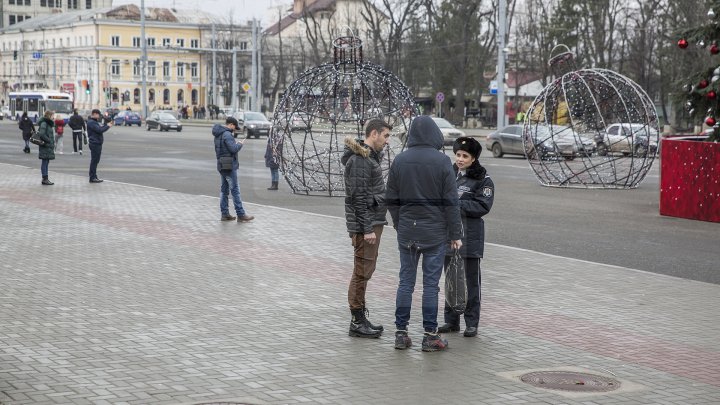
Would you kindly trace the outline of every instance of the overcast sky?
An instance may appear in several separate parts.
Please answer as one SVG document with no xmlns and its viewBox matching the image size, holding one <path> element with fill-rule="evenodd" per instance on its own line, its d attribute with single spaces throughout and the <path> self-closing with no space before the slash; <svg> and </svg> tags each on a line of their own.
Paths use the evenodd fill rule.
<svg viewBox="0 0 720 405">
<path fill-rule="evenodd" d="M 273 6 L 286 5 L 289 9 L 294 0 L 145 0 L 145 7 L 171 7 L 187 9 L 198 9 L 215 14 L 228 16 L 232 13 L 237 21 L 251 20 L 253 17 L 262 20 L 266 18 L 267 10 Z M 140 0 L 113 0 L 113 6 L 124 4 L 132 3 L 140 5 Z M 264 22 L 263 26 L 268 25 Z"/>
</svg>

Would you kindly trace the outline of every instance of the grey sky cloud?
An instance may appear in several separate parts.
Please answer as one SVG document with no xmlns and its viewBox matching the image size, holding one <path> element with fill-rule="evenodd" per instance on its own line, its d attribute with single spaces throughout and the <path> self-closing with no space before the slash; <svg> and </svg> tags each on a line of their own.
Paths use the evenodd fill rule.
<svg viewBox="0 0 720 405">
<path fill-rule="evenodd" d="M 229 16 L 231 12 L 235 20 L 240 22 L 255 18 L 262 21 L 266 16 L 268 8 L 284 5 L 290 8 L 293 0 L 145 0 L 145 7 L 172 7 L 186 9 L 197 9 L 223 16 Z M 140 5 L 140 0 L 116 0 L 113 5 L 127 4 L 131 3 Z"/>
</svg>

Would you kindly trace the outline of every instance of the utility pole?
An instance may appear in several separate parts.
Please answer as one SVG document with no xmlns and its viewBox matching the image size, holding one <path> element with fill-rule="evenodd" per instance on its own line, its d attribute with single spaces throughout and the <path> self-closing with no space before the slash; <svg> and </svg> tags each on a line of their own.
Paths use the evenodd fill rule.
<svg viewBox="0 0 720 405">
<path fill-rule="evenodd" d="M 216 99 L 217 95 L 216 94 L 216 62 L 217 64 L 216 57 L 216 35 L 215 24 L 213 20 L 212 27 L 212 75 L 211 100 L 211 105 L 217 106 Z"/>
<path fill-rule="evenodd" d="M 142 88 L 141 101 L 142 117 L 146 119 L 148 114 L 147 103 L 147 79 L 146 75 L 147 55 L 147 45 L 145 29 L 145 1 L 141 0 L 141 45 L 142 49 L 141 66 L 141 74 Z"/>
<path fill-rule="evenodd" d="M 237 74 L 237 47 L 234 46 L 232 56 L 232 86 L 231 93 L 232 99 L 231 103 L 233 113 L 237 110 L 238 105 L 237 104 L 238 91 Z"/>
<path fill-rule="evenodd" d="M 250 101 L 250 111 L 257 111 L 257 91 L 258 87 L 257 74 L 258 51 L 257 42 L 257 24 L 256 19 L 253 19 L 252 24 L 252 40 L 253 44 L 252 53 L 251 84 L 251 88 L 249 93 Z"/>
<path fill-rule="evenodd" d="M 261 40 L 262 42 L 261 29 L 262 29 L 260 25 L 258 25 L 258 40 L 257 63 L 258 67 L 257 80 L 257 89 L 256 93 L 259 101 L 258 104 L 258 111 L 262 111 L 262 108 L 264 99 L 262 91 L 262 72 L 263 72 L 261 60 L 262 51 Z"/>
<path fill-rule="evenodd" d="M 506 0 L 499 0 L 499 7 L 498 42 L 498 54 L 497 77 L 498 84 L 497 95 L 497 121 L 496 125 L 498 130 L 505 126 L 505 50 L 506 22 Z"/>
</svg>

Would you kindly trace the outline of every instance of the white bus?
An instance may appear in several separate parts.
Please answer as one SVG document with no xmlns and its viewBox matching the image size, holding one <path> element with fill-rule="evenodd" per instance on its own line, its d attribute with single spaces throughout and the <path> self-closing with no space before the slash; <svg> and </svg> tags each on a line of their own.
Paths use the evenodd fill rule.
<svg viewBox="0 0 720 405">
<path fill-rule="evenodd" d="M 72 115 L 73 109 L 73 95 L 59 92 L 33 91 L 27 91 L 23 92 L 9 92 L 9 106 L 12 118 L 19 119 L 23 112 L 27 112 L 29 118 L 35 122 L 48 110 L 55 111 L 62 118 L 66 120 Z"/>
</svg>

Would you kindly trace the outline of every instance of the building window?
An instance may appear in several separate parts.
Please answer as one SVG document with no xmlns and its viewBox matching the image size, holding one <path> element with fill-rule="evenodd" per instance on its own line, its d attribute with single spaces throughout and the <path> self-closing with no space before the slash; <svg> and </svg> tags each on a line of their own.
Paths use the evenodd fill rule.
<svg viewBox="0 0 720 405">
<path fill-rule="evenodd" d="M 15 5 L 15 0 L 9 0 L 9 5 Z"/>
<path fill-rule="evenodd" d="M 192 78 L 197 78 L 198 76 L 198 63 L 191 63 L 190 68 L 190 74 Z"/>
<path fill-rule="evenodd" d="M 197 39 L 191 39 L 190 42 L 190 47 L 193 48 L 199 48 L 199 40 Z"/>
<path fill-rule="evenodd" d="M 170 90 L 168 89 L 164 89 L 163 92 L 163 104 L 168 105 L 170 104 Z"/>
<path fill-rule="evenodd" d="M 152 78 L 155 78 L 156 74 L 156 62 L 154 61 L 148 61 L 148 76 Z"/>
<path fill-rule="evenodd" d="M 31 6 L 31 0 L 25 0 L 25 6 Z"/>
<path fill-rule="evenodd" d="M 184 39 L 180 38 L 179 37 L 176 41 L 177 46 L 180 47 L 184 47 Z"/>
<path fill-rule="evenodd" d="M 43 7 L 47 7 L 47 0 L 40 0 L 40 6 Z"/>
<path fill-rule="evenodd" d="M 86 9 L 92 9 L 92 0 L 86 0 Z"/>
<path fill-rule="evenodd" d="M 68 8 L 77 9 L 78 9 L 78 0 L 68 0 Z"/>
<path fill-rule="evenodd" d="M 16 16 L 14 15 L 9 15 L 9 25 L 12 25 L 16 23 L 17 22 L 16 20 Z"/>
<path fill-rule="evenodd" d="M 118 36 L 112 36 L 111 38 L 111 42 L 112 46 L 117 47 L 121 46 L 120 45 L 120 37 Z"/>
<path fill-rule="evenodd" d="M 141 70 L 140 66 L 141 61 L 139 59 L 135 59 L 133 62 L 133 75 L 136 76 L 140 76 L 141 74 Z"/>
<path fill-rule="evenodd" d="M 154 47 L 156 43 L 156 42 L 154 37 L 147 37 L 146 39 L 147 43 L 147 47 L 148 46 Z"/>
<path fill-rule="evenodd" d="M 198 90 L 196 89 L 192 89 L 191 94 L 191 104 L 196 105 L 198 104 Z"/>
<path fill-rule="evenodd" d="M 171 44 L 171 38 L 163 38 L 162 41 L 162 45 L 165 47 L 169 47 Z"/>
<path fill-rule="evenodd" d="M 184 78 L 185 74 L 185 65 L 183 62 L 179 62 L 177 66 L 177 75 L 178 79 Z"/>
<path fill-rule="evenodd" d="M 120 60 L 113 59 L 111 63 L 111 75 L 115 76 L 119 76 L 121 74 L 120 65 Z"/>
<path fill-rule="evenodd" d="M 240 80 L 245 79 L 246 77 L 245 69 L 245 65 L 241 64 L 242 65 L 238 65 L 237 73 L 238 75 Z"/>
<path fill-rule="evenodd" d="M 177 100 L 178 104 L 183 104 L 184 102 L 184 91 L 181 89 L 177 91 Z"/>
<path fill-rule="evenodd" d="M 141 46 L 141 38 L 139 37 L 133 37 L 133 47 L 140 48 Z"/>
<path fill-rule="evenodd" d="M 140 93 L 141 93 L 139 88 L 135 88 L 133 92 L 133 100 L 134 104 L 140 104 Z"/>
<path fill-rule="evenodd" d="M 148 94 L 148 102 L 154 104 L 155 102 L 155 90 L 153 89 L 149 89 Z"/>
<path fill-rule="evenodd" d="M 170 72 L 171 68 L 170 62 L 166 62 L 168 61 L 164 62 L 163 63 L 163 75 L 164 79 L 168 80 L 170 78 L 171 74 Z"/>
</svg>

